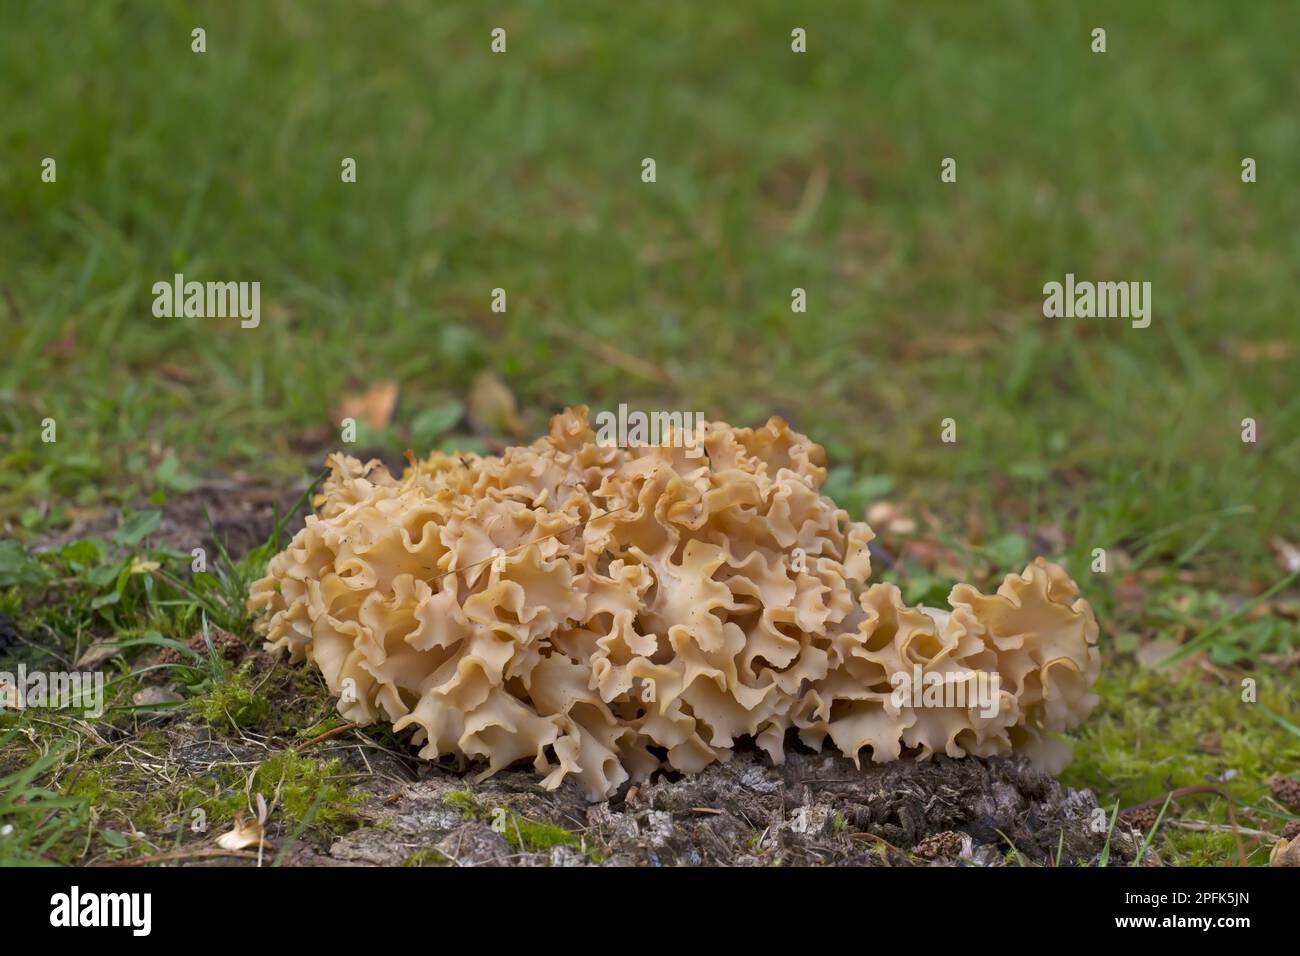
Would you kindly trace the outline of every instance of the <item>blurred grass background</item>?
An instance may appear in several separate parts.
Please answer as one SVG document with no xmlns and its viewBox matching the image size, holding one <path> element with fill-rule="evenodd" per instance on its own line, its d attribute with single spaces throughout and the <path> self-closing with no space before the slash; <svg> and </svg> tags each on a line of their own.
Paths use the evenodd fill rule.
<svg viewBox="0 0 1300 956">
<path fill-rule="evenodd" d="M 465 400 L 476 376 L 490 370 L 515 393 L 528 435 L 566 404 L 697 410 L 742 425 L 781 413 L 828 448 L 834 468 L 829 491 L 858 516 L 882 496 L 929 512 L 961 539 L 976 515 L 985 535 L 1052 525 L 1080 577 L 1092 547 L 1116 548 L 1159 576 L 1121 584 L 1093 575 L 1083 588 L 1102 614 L 1108 659 L 1160 634 L 1213 635 L 1227 665 L 1296 646 L 1292 610 L 1243 621 L 1244 599 L 1283 577 L 1269 543 L 1300 538 L 1294 504 L 1300 468 L 1295 291 L 1300 274 L 1298 6 L 1289 2 L 881 3 L 652 4 L 352 2 L 5 2 L 0 38 L 0 519 L 4 537 L 31 540 L 104 503 L 165 499 L 207 477 L 296 485 L 337 440 L 339 402 L 381 380 L 400 386 L 391 451 L 418 435 L 420 417 Z M 1269 773 L 1297 757 L 1295 733 L 1240 705 L 1234 684 L 1158 680 L 1131 665 L 1110 666 L 1071 781 L 1097 787 L 1108 808 L 1241 766 L 1240 793 L 1257 800 Z M 1142 331 L 1123 320 L 1044 319 L 1042 286 L 1070 272 L 1080 279 L 1151 281 L 1154 320 Z M 242 331 L 237 319 L 154 319 L 151 285 L 178 272 L 188 279 L 261 282 L 262 325 Z M 1187 863 L 1232 859 L 1232 838 L 1220 831 L 1177 846 Z M 101 610 L 50 611 L 61 634 L 105 627 Z M 1294 708 L 1281 655 L 1270 705 Z M 508 30 L 508 53 L 489 52 L 492 28 Z M 790 312 L 791 288 L 807 289 L 808 313 Z M 958 444 L 940 442 L 940 421 L 957 419 Z M 940 183 L 942 158 L 958 160 L 958 182 Z M 808 54 L 790 52 L 792 28 L 807 30 Z M 42 158 L 57 159 L 58 183 L 40 182 Z M 1109 51 L 1092 54 L 1090 30 L 1105 27 Z M 1241 183 L 1242 158 L 1258 161 L 1258 183 Z M 340 182 L 342 158 L 357 159 L 358 182 Z M 1246 416 L 1258 420 L 1258 444 L 1239 440 Z M 57 419 L 58 443 L 40 441 L 43 418 Z M 657 160 L 657 183 L 641 183 L 642 158 Z M 508 291 L 508 313 L 489 310 L 495 287 Z M 208 52 L 191 53 L 190 30 L 202 26 Z M 1002 553 L 991 567 L 1015 567 L 1027 554 Z M 925 579 L 910 600 L 947 592 Z"/>
<path fill-rule="evenodd" d="M 1300 87 L 1290 47 L 1300 16 L 1294 3 L 924 4 L 639 4 L 601 11 L 583 3 L 17 3 L 6 4 L 0 97 L 0 264 L 7 354 L 0 383 L 4 512 L 35 522 L 34 503 L 151 490 L 159 457 L 172 451 L 185 472 L 301 470 L 300 438 L 325 428 L 341 395 L 383 377 L 401 384 L 400 418 L 463 393 L 477 370 L 495 369 L 518 394 L 530 432 L 566 403 L 697 409 L 742 424 L 779 412 L 827 445 L 835 464 L 918 491 L 940 508 L 1022 501 L 1078 519 L 1073 531 L 1099 546 L 1242 504 L 1202 557 L 1232 563 L 1268 559 L 1264 532 L 1289 526 L 1300 457 L 1293 301 L 1300 263 L 1300 195 L 1294 185 Z M 1122 320 L 1045 320 L 1042 285 L 1072 270 L 1079 278 L 1152 281 L 1153 325 L 1137 331 Z M 220 319 L 154 319 L 150 286 L 178 271 L 193 279 L 261 281 L 263 324 L 254 331 Z M 600 358 L 612 347 L 663 370 L 644 379 Z M 1244 416 L 1260 421 L 1257 448 L 1238 440 Z M 942 418 L 958 420 L 958 445 L 938 441 Z M 60 442 L 40 444 L 40 420 L 57 419 Z M 1108 53 L 1090 53 L 1090 29 L 1108 29 Z M 508 54 L 489 53 L 489 32 L 508 30 Z M 1197 539 L 1196 525 L 1167 541 L 1171 555 Z M 57 184 L 39 182 L 42 157 L 58 160 Z M 1259 182 L 1240 182 L 1241 157 L 1257 159 Z M 358 183 L 340 183 L 342 157 L 358 160 Z M 958 159 L 958 183 L 940 183 L 939 162 Z M 807 29 L 809 53 L 790 52 L 792 27 Z M 808 314 L 790 312 L 794 286 L 808 290 Z M 492 288 L 507 289 L 509 312 L 489 311 Z M 192 27 L 207 29 L 207 54 L 190 52 Z M 644 156 L 657 159 L 658 183 L 639 181 Z"/>
</svg>

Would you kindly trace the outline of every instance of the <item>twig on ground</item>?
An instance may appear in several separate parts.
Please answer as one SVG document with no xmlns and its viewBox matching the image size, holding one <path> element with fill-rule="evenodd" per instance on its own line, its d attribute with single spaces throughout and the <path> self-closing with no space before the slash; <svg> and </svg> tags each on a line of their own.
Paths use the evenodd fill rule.
<svg viewBox="0 0 1300 956">
<path fill-rule="evenodd" d="M 543 326 L 547 332 L 591 353 L 608 363 L 640 377 L 662 384 L 671 384 L 671 377 L 657 365 L 626 353 L 607 342 L 573 332 L 556 323 L 548 323 Z"/>
<path fill-rule="evenodd" d="M 223 858 L 233 858 L 257 860 L 259 854 L 251 851 L 243 850 L 227 850 L 216 848 L 205 848 L 203 849 L 174 851 L 129 859 L 103 862 L 91 865 L 98 867 L 119 867 L 149 865 L 153 863 L 172 862 L 190 859 Z"/>
<path fill-rule="evenodd" d="M 1208 821 L 1186 820 L 1172 820 L 1166 824 L 1172 827 L 1198 832 L 1233 832 L 1235 827 L 1229 825 L 1212 823 Z M 1260 838 L 1276 838 L 1276 835 L 1260 830 L 1248 828 L 1235 828 L 1236 832 L 1249 837 Z"/>
<path fill-rule="evenodd" d="M 308 740 L 296 746 L 294 751 L 299 752 L 325 740 L 338 736 L 351 730 L 360 728 L 362 725 L 358 723 L 350 722 L 331 729 Z"/>
<path fill-rule="evenodd" d="M 1232 831 L 1241 866 L 1249 865 L 1241 839 L 1242 831 L 1235 816 L 1234 801 L 1230 793 L 1219 787 L 1206 784 L 1200 784 L 1178 788 L 1124 809 L 1120 813 L 1126 813 L 1156 805 L 1162 805 L 1167 800 L 1176 800 L 1181 797 L 1204 793 L 1216 795 L 1225 800 Z"/>
<path fill-rule="evenodd" d="M 868 838 L 876 841 L 888 848 L 907 857 L 907 852 L 899 848 L 883 838 L 875 834 L 867 832 L 856 832 L 848 834 L 852 838 Z"/>
</svg>

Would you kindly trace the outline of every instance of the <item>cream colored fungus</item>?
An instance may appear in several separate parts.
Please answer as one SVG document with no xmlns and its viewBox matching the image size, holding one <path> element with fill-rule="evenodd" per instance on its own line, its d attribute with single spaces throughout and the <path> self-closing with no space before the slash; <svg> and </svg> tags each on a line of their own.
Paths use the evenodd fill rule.
<svg viewBox="0 0 1300 956">
<path fill-rule="evenodd" d="M 750 736 L 779 764 L 788 729 L 815 749 L 829 742 L 857 763 L 863 753 L 876 762 L 937 753 L 991 755 L 1019 749 L 1054 772 L 1069 759 L 1069 748 L 1055 736 L 1079 723 L 1097 702 L 1090 690 L 1098 675 L 1097 625 L 1090 607 L 1061 568 L 1040 558 L 988 596 L 963 583 L 951 590 L 951 611 L 907 607 L 893 584 L 868 584 L 872 531 L 818 492 L 826 476 L 824 451 L 776 417 L 757 430 L 708 425 L 703 459 L 671 447 L 613 448 L 597 444 L 583 406 L 553 417 L 548 436 L 495 457 L 432 455 L 394 479 L 383 466 L 335 454 L 313 516 L 252 589 L 249 601 L 270 646 L 317 665 L 347 720 L 412 728 L 423 758 L 453 755 L 485 765 L 481 777 L 528 759 L 549 789 L 572 775 L 592 800 L 609 796 L 622 782 L 643 780 L 662 765 L 690 773 L 729 756 L 737 738 Z M 952 683 L 997 674 L 997 706 L 917 706 L 894 693 L 897 674 L 945 674 Z"/>
</svg>

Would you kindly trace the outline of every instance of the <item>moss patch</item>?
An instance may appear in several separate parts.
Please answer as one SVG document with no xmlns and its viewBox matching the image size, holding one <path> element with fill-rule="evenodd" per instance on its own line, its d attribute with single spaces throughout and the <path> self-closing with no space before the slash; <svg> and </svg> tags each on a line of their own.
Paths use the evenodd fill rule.
<svg viewBox="0 0 1300 956">
<path fill-rule="evenodd" d="M 1114 662 L 1104 671 L 1098 688 L 1102 705 L 1075 735 L 1075 759 L 1061 777 L 1072 786 L 1093 788 L 1108 813 L 1117 801 L 1122 808 L 1160 797 L 1177 788 L 1211 784 L 1232 797 L 1239 826 L 1277 833 L 1293 816 L 1268 795 L 1268 778 L 1300 764 L 1300 740 L 1269 714 L 1273 713 L 1297 723 L 1296 705 L 1281 680 L 1262 675 L 1236 674 L 1225 681 L 1189 667 L 1173 673 L 1142 668 L 1131 662 Z M 1212 793 L 1196 793 L 1173 803 L 1152 845 L 1166 862 L 1186 865 L 1223 864 L 1240 858 L 1226 800 Z M 1267 863 L 1268 843 L 1242 838 L 1242 850 L 1251 864 Z M 1243 702 L 1241 678 L 1257 679 L 1258 702 Z M 1224 830 L 1188 829 L 1179 821 L 1194 821 Z"/>
<path fill-rule="evenodd" d="M 563 827 L 549 823 L 527 819 L 516 814 L 510 814 L 506 820 L 503 835 L 511 847 L 516 851 L 537 852 L 547 852 L 555 846 L 563 846 L 580 847 L 581 841 L 579 837 Z"/>
</svg>

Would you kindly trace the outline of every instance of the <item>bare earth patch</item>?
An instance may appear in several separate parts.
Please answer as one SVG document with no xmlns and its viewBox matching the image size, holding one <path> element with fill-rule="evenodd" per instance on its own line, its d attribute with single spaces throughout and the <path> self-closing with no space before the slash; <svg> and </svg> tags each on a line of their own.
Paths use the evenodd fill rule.
<svg viewBox="0 0 1300 956">
<path fill-rule="evenodd" d="M 216 551 L 215 544 L 219 540 L 233 556 L 239 556 L 265 541 L 274 528 L 277 518 L 288 514 L 299 498 L 299 493 L 232 482 L 217 481 L 168 498 L 164 504 L 155 507 L 143 502 L 136 503 L 138 509 L 156 508 L 162 512 L 162 520 L 154 539 L 183 554 L 201 546 L 211 555 Z M 30 549 L 35 552 L 55 550 L 69 543 L 85 538 L 108 538 L 121 522 L 122 510 L 116 506 L 83 510 L 68 527 L 55 532 L 37 536 Z M 301 509 L 285 523 L 285 535 L 291 535 L 302 526 L 306 510 Z"/>
<path fill-rule="evenodd" d="M 553 794 L 540 790 L 531 774 L 509 771 L 472 786 L 459 775 L 432 766 L 420 782 L 395 787 L 359 808 L 363 826 L 334 841 L 326 856 L 299 847 L 286 861 L 302 865 L 697 865 L 1004 865 L 1019 862 L 1051 865 L 1058 857 L 1066 865 L 1098 858 L 1107 837 L 1088 826 L 1097 804 L 1092 792 L 1069 790 L 1020 758 L 906 761 L 858 770 L 841 757 L 793 753 L 783 767 L 773 767 L 763 754 L 741 752 L 729 762 L 677 780 L 662 780 L 601 803 L 591 804 L 569 783 Z M 1121 825 L 1110 839 L 1113 859 L 1133 859 L 1141 840 Z"/>
</svg>

